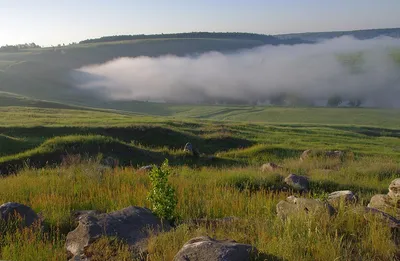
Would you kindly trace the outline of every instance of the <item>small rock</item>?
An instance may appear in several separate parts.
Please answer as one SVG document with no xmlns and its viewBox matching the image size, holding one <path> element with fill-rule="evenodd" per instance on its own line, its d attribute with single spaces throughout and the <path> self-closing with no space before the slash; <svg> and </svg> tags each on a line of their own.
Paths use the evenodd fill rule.
<svg viewBox="0 0 400 261">
<path fill-rule="evenodd" d="M 217 157 L 213 155 L 211 155 L 207 157 L 208 162 L 209 161 L 213 161 L 217 160 Z"/>
<path fill-rule="evenodd" d="M 9 202 L 0 206 L 0 216 L 2 220 L 8 221 L 11 219 L 17 217 L 14 215 L 16 215 L 23 219 L 25 223 L 26 226 L 30 226 L 37 221 L 39 221 L 39 218 L 37 214 L 29 207 L 25 205 L 18 203 L 13 202 Z"/>
<path fill-rule="evenodd" d="M 306 150 L 301 154 L 300 159 L 302 161 L 303 161 L 310 157 L 310 156 L 312 152 L 313 151 L 309 149 L 307 150 Z"/>
<path fill-rule="evenodd" d="M 332 216 L 335 212 L 335 209 L 329 204 L 316 199 L 298 198 L 294 196 L 290 196 L 285 200 L 279 202 L 276 207 L 278 217 L 282 219 L 286 219 L 288 217 L 292 215 L 297 215 L 301 213 L 309 214 L 313 214 L 326 213 Z"/>
<path fill-rule="evenodd" d="M 138 171 L 143 172 L 148 172 L 153 170 L 153 166 L 152 165 L 148 165 L 146 166 L 142 166 L 141 169 L 140 167 Z"/>
<path fill-rule="evenodd" d="M 342 151 L 335 150 L 337 151 L 326 151 L 325 154 L 326 157 L 335 158 L 339 158 L 343 156 L 344 154 L 344 152 Z"/>
<path fill-rule="evenodd" d="M 338 191 L 330 193 L 328 197 L 328 202 L 333 205 L 338 205 L 342 202 L 346 204 L 348 204 L 355 203 L 357 200 L 357 198 L 352 191 L 346 190 L 342 191 Z"/>
<path fill-rule="evenodd" d="M 152 232 L 156 234 L 163 230 L 168 230 L 172 227 L 166 222 L 162 223 L 151 211 L 145 208 L 131 206 L 121 210 L 109 213 L 98 214 L 94 213 L 90 213 L 80 216 L 78 225 L 76 229 L 68 233 L 66 240 L 66 249 L 75 259 L 82 258 L 85 254 L 84 250 L 90 245 L 102 236 L 115 237 L 124 241 L 137 252 L 142 254 L 146 249 L 146 240 L 149 235 L 147 230 L 152 228 Z"/>
<path fill-rule="evenodd" d="M 395 200 L 400 200 L 400 178 L 396 178 L 398 179 L 393 180 L 389 186 L 389 191 L 388 196 Z"/>
<path fill-rule="evenodd" d="M 252 256 L 258 251 L 250 245 L 237 243 L 237 242 L 230 240 L 219 241 L 206 236 L 194 238 L 187 242 L 172 260 L 177 261 L 247 261 L 252 260 Z"/>
<path fill-rule="evenodd" d="M 284 179 L 285 183 L 294 189 L 301 191 L 308 191 L 309 187 L 309 182 L 307 177 L 301 176 L 294 174 L 290 174 L 289 176 Z"/>
<path fill-rule="evenodd" d="M 101 164 L 107 167 L 114 168 L 118 167 L 119 165 L 119 160 L 111 157 L 107 157 L 101 161 Z"/>
<path fill-rule="evenodd" d="M 200 155 L 199 151 L 195 148 L 194 147 L 189 141 L 188 143 L 186 143 L 184 148 L 184 152 L 196 157 L 199 157 Z"/>
<path fill-rule="evenodd" d="M 261 171 L 264 172 L 270 172 L 282 169 L 282 167 L 272 162 L 268 162 L 270 163 L 263 164 L 261 167 Z"/>
</svg>

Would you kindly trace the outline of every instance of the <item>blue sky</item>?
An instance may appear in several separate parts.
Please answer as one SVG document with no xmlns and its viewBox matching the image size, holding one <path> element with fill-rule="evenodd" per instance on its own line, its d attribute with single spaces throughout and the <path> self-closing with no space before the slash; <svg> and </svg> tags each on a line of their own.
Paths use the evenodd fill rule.
<svg viewBox="0 0 400 261">
<path fill-rule="evenodd" d="M 42 45 L 55 45 L 59 43 L 69 43 L 86 39 L 108 35 L 127 34 L 141 34 L 201 31 L 234 31 L 273 34 L 297 32 L 344 30 L 371 28 L 400 27 L 400 0 L 248 0 L 147 0 L 34 0 L 0 0 L 0 45 L 33 42 Z"/>
</svg>

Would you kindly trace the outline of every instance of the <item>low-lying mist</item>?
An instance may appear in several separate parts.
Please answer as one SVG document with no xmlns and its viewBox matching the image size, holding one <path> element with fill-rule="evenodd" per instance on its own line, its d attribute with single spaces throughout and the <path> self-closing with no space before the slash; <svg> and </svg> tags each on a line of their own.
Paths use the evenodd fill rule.
<svg viewBox="0 0 400 261">
<path fill-rule="evenodd" d="M 327 100 L 333 97 L 340 97 L 343 101 L 356 100 L 363 101 L 361 106 L 400 107 L 400 40 L 391 38 L 378 38 L 370 40 L 357 40 L 348 36 L 313 44 L 305 44 L 289 46 L 266 46 L 226 54 L 213 52 L 183 57 L 168 55 L 155 58 L 148 57 L 120 58 L 101 64 L 87 66 L 77 70 L 91 77 L 77 83 L 78 87 L 98 90 L 112 100 L 132 100 L 178 102 L 183 103 L 259 103 L 325 105 Z"/>
</svg>

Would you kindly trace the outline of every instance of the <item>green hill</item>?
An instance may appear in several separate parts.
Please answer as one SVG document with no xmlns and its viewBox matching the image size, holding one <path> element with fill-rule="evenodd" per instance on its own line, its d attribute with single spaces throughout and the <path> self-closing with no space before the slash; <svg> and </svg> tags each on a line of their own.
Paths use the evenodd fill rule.
<svg viewBox="0 0 400 261">
<path fill-rule="evenodd" d="M 330 39 L 343 36 L 351 36 L 357 39 L 363 40 L 368 39 L 385 36 L 390 37 L 396 38 L 400 38 L 400 28 L 386 28 L 382 29 L 369 29 L 363 30 L 343 31 L 321 32 L 313 32 L 297 33 L 287 34 L 275 35 L 275 37 L 282 39 L 290 39 L 294 38 L 301 39 L 305 41 L 316 41 L 326 39 Z"/>
</svg>

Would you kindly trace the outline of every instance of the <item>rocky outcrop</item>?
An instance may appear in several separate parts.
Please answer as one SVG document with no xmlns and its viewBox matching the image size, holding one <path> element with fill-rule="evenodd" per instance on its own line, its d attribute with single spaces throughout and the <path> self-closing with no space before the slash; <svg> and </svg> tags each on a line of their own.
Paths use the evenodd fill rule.
<svg viewBox="0 0 400 261">
<path fill-rule="evenodd" d="M 192 239 L 186 243 L 173 259 L 175 261 L 246 261 L 253 260 L 251 256 L 256 255 L 257 250 L 250 245 L 245 244 L 241 244 L 231 240 L 227 240 L 221 241 L 213 239 L 209 237 L 203 236 L 205 237 L 199 237 Z"/>
<path fill-rule="evenodd" d="M 299 191 L 308 191 L 309 187 L 309 181 L 307 177 L 301 176 L 294 174 L 290 174 L 289 176 L 284 179 L 284 182 L 292 188 Z"/>
<path fill-rule="evenodd" d="M 263 164 L 260 169 L 263 172 L 271 172 L 279 170 L 283 169 L 282 168 L 282 167 L 272 162 L 268 162 L 270 163 Z"/>
<path fill-rule="evenodd" d="M 30 226 L 34 224 L 36 222 L 40 222 L 38 215 L 29 207 L 25 205 L 18 203 L 13 202 L 9 202 L 0 206 L 0 217 L 2 220 L 9 221 L 20 218 L 23 220 L 25 226 Z"/>
<path fill-rule="evenodd" d="M 400 178 L 399 178 L 392 181 L 389 186 L 389 190 L 388 194 L 384 195 L 385 194 L 378 194 L 373 196 L 370 201 L 368 205 L 368 207 L 377 209 L 384 212 L 394 216 L 395 218 L 400 219 L 400 196 L 399 198 L 400 192 Z"/>
<path fill-rule="evenodd" d="M 346 205 L 355 203 L 357 201 L 357 197 L 356 196 L 352 191 L 348 190 L 343 190 L 345 191 L 336 191 L 329 194 L 328 198 L 328 202 L 333 205 L 336 206 L 340 205 L 342 203 Z"/>
<path fill-rule="evenodd" d="M 84 250 L 99 238 L 104 236 L 111 237 L 115 237 L 127 243 L 133 250 L 135 252 L 141 253 L 146 251 L 146 240 L 149 235 L 147 230 L 151 229 L 153 233 L 157 233 L 163 230 L 169 230 L 171 226 L 167 223 L 162 223 L 149 209 L 132 206 L 121 210 L 109 213 L 100 214 L 91 212 L 80 216 L 78 225 L 76 229 L 68 233 L 66 240 L 66 248 L 74 260 L 84 260 L 85 253 Z"/>
<path fill-rule="evenodd" d="M 285 200 L 279 202 L 276 207 L 277 214 L 281 219 L 285 219 L 291 216 L 295 216 L 301 214 L 318 214 L 325 213 L 331 215 L 333 215 L 335 212 L 334 208 L 329 204 L 316 199 L 302 198 L 298 198 L 294 196 L 290 196 Z"/>
</svg>

